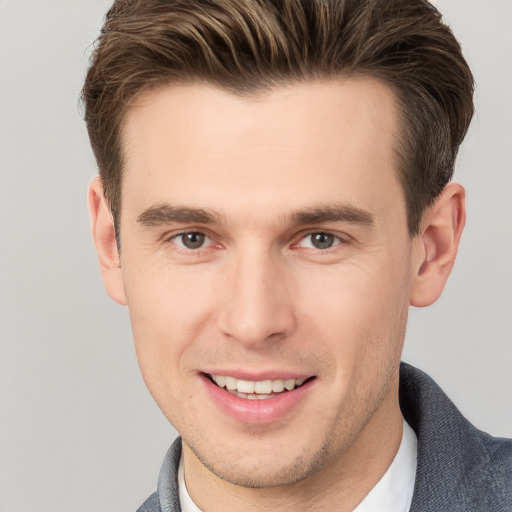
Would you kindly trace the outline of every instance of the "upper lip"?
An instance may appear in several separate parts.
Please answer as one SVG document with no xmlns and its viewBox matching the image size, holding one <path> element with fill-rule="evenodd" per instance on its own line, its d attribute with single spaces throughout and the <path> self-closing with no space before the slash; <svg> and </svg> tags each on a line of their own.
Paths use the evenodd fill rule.
<svg viewBox="0 0 512 512">
<path fill-rule="evenodd" d="M 208 369 L 206 370 L 202 370 L 200 373 L 207 375 L 228 376 L 233 377 L 239 380 L 253 381 L 255 382 L 267 380 L 275 380 L 280 379 L 284 380 L 293 379 L 307 379 L 314 376 L 313 374 L 293 371 L 285 370 L 268 370 L 257 372 L 250 372 L 238 369 L 234 370 L 222 369 Z"/>
</svg>

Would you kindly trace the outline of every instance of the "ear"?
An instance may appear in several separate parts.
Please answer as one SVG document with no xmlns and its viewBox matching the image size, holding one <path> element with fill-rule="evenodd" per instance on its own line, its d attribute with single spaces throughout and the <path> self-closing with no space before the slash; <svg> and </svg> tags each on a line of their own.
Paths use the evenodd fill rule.
<svg viewBox="0 0 512 512">
<path fill-rule="evenodd" d="M 100 268 L 105 288 L 109 296 L 115 301 L 122 305 L 127 304 L 122 275 L 120 257 L 117 246 L 113 218 L 111 212 L 104 195 L 103 186 L 99 177 L 96 177 L 89 186 L 88 195 L 88 201 L 89 213 L 91 222 L 92 234 L 99 260 Z"/>
<path fill-rule="evenodd" d="M 465 190 L 461 185 L 454 183 L 449 183 L 439 196 L 433 206 L 424 213 L 421 223 L 420 232 L 413 243 L 413 272 L 412 287 L 410 303 L 414 306 L 423 307 L 431 305 L 440 297 L 453 266 L 457 252 L 466 217 L 465 206 Z"/>
</svg>

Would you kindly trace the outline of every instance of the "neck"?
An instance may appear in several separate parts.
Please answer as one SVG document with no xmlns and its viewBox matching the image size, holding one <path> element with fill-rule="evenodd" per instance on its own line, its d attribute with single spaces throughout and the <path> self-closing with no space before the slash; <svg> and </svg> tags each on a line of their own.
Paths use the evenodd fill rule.
<svg viewBox="0 0 512 512">
<path fill-rule="evenodd" d="M 214 474 L 183 444 L 185 468 L 185 478 L 188 491 L 199 508 L 205 512 L 227 512 L 243 510 L 263 512 L 276 510 L 300 512 L 335 510 L 339 512 L 348 512 L 354 509 L 377 483 L 392 463 L 400 445 L 403 428 L 402 417 L 396 396 L 390 405 L 383 403 L 360 433 L 352 444 L 329 465 L 305 479 L 289 485 L 265 488 L 247 488 L 235 485 L 221 479 Z"/>
</svg>

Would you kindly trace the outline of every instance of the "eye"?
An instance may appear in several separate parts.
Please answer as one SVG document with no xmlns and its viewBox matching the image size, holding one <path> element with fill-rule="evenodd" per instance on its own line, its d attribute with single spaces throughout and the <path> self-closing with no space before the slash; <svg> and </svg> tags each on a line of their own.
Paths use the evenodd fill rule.
<svg viewBox="0 0 512 512">
<path fill-rule="evenodd" d="M 186 232 L 175 235 L 171 238 L 172 242 L 182 248 L 192 250 L 199 249 L 203 247 L 206 242 L 210 240 L 204 233 L 198 232 Z"/>
<path fill-rule="evenodd" d="M 298 246 L 308 248 L 323 250 L 331 248 L 336 245 L 340 244 L 341 240 L 336 236 L 330 233 L 322 232 L 314 232 L 309 234 L 305 237 L 299 242 Z"/>
</svg>

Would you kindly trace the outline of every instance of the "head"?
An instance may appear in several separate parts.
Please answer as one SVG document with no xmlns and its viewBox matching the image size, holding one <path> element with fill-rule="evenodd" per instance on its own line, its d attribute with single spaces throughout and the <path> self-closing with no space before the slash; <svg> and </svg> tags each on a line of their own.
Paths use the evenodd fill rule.
<svg viewBox="0 0 512 512">
<path fill-rule="evenodd" d="M 84 88 L 87 124 L 102 178 L 91 186 L 90 201 L 94 232 L 107 292 L 118 302 L 128 304 L 141 371 L 154 398 L 184 439 L 187 453 L 198 469 L 240 486 L 269 487 L 303 481 L 337 465 L 339 471 L 370 459 L 388 443 L 388 433 L 399 424 L 398 369 L 410 303 L 424 307 L 437 299 L 449 274 L 464 221 L 463 190 L 450 181 L 456 152 L 472 116 L 472 78 L 455 39 L 430 3 L 419 1 L 180 1 L 159 1 L 116 2 L 109 12 Z"/>
<path fill-rule="evenodd" d="M 379 78 L 391 86 L 397 96 L 400 126 L 395 143 L 398 175 L 404 192 L 410 234 L 416 235 L 423 210 L 430 206 L 452 177 L 456 155 L 473 115 L 473 78 L 457 41 L 448 27 L 442 23 L 440 14 L 427 0 L 313 0 L 309 2 L 290 0 L 279 2 L 252 0 L 241 2 L 234 0 L 204 1 L 127 1 L 115 1 L 107 15 L 83 89 L 86 122 L 108 202 L 117 223 L 121 206 L 121 186 L 123 169 L 122 128 L 127 111 L 140 94 L 166 84 L 208 83 L 237 95 L 253 95 L 280 85 L 335 77 L 364 76 Z"/>
</svg>

